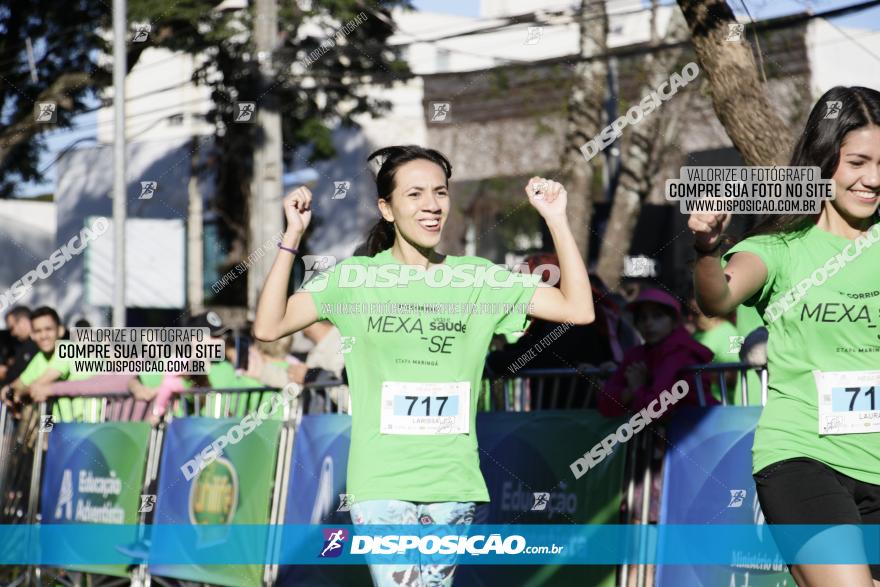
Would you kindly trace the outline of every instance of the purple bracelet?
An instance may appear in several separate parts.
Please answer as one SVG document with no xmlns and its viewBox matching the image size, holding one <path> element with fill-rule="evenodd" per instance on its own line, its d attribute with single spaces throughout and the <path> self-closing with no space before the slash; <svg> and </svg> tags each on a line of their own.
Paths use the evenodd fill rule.
<svg viewBox="0 0 880 587">
<path fill-rule="evenodd" d="M 299 255 L 299 251 L 297 249 L 293 248 L 286 247 L 284 246 L 279 242 L 278 244 L 278 248 L 289 252 L 295 255 Z"/>
</svg>

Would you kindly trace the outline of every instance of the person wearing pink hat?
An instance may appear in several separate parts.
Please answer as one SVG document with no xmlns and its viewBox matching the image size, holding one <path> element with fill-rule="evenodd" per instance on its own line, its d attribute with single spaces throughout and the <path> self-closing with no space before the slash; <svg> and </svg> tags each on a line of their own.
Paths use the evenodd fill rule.
<svg viewBox="0 0 880 587">
<path fill-rule="evenodd" d="M 700 405 L 693 374 L 685 375 L 680 372 L 686 367 L 710 362 L 713 357 L 712 351 L 696 341 L 682 325 L 681 305 L 675 297 L 659 289 L 652 288 L 642 291 L 636 299 L 627 306 L 634 316 L 634 324 L 646 342 L 626 352 L 620 367 L 606 383 L 598 399 L 598 408 L 603 415 L 611 417 L 632 415 L 649 406 L 666 390 L 670 390 L 677 381 L 683 379 L 688 382 L 689 392 L 678 404 Z M 707 393 L 705 399 L 707 406 L 719 403 Z M 704 376 L 704 389 L 709 390 L 710 381 Z"/>
</svg>

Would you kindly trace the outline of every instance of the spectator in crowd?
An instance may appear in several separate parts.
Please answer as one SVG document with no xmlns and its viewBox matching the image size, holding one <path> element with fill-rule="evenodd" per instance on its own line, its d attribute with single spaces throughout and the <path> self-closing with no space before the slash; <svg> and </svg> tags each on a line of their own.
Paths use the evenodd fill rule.
<svg viewBox="0 0 880 587">
<path fill-rule="evenodd" d="M 662 392 L 671 390 L 677 381 L 683 379 L 688 382 L 689 392 L 675 404 L 699 404 L 694 375 L 680 372 L 686 367 L 710 362 L 714 356 L 711 350 L 694 340 L 682 324 L 681 305 L 675 297 L 657 288 L 645 288 L 626 306 L 634 315 L 634 323 L 644 339 L 645 343 L 627 351 L 619 368 L 606 383 L 598 399 L 599 412 L 608 417 L 631 416 L 659 399 Z M 658 519 L 663 457 L 666 449 L 664 442 L 655 440 L 666 436 L 661 432 L 650 445 L 650 452 L 640 451 L 636 453 L 636 471 L 649 466 L 652 472 L 652 496 L 648 509 L 648 520 L 654 522 Z M 634 489 L 634 511 L 624 513 L 626 523 L 631 523 L 642 515 L 642 496 L 644 488 L 641 475 L 636 481 Z M 653 426 L 661 426 L 673 409 L 667 409 Z M 711 383 L 708 375 L 703 375 L 704 390 L 708 390 Z M 706 403 L 717 404 L 717 400 L 707 393 Z M 660 405 L 655 403 L 653 408 L 655 415 Z"/>
<path fill-rule="evenodd" d="M 200 387 L 218 389 L 232 389 L 264 387 L 260 381 L 246 375 L 237 375 L 235 367 L 226 354 L 227 359 L 210 364 L 207 374 L 179 373 L 143 373 L 129 382 L 129 389 L 136 399 L 144 401 L 156 400 L 152 414 L 157 417 L 163 413 L 172 399 L 173 392 L 192 387 Z M 186 323 L 187 328 L 207 328 L 209 332 L 209 342 L 227 344 L 224 338 L 230 331 L 216 312 L 210 311 L 191 316 Z M 205 415 L 228 414 L 231 406 L 229 394 L 207 393 L 199 403 Z M 245 404 L 237 401 L 236 410 L 243 415 Z M 184 396 L 184 402 L 192 404 L 196 399 L 191 396 Z M 176 413 L 182 416 L 187 410 L 181 404 Z"/>
<path fill-rule="evenodd" d="M 625 350 L 638 342 L 638 337 L 634 330 L 622 317 L 622 311 L 615 299 L 596 275 L 589 275 L 597 319 L 589 325 L 565 325 L 538 319 L 532 320 L 525 332 L 515 342 L 506 344 L 502 349 L 491 352 L 487 358 L 487 366 L 490 372 L 501 376 L 513 376 L 521 369 L 568 368 L 614 370 L 623 357 Z M 531 274 L 542 268 L 542 282 L 549 283 L 552 275 L 558 275 L 558 259 L 555 253 L 539 253 L 527 257 L 525 261 Z M 584 404 L 584 396 L 598 384 L 581 377 L 574 389 L 576 395 L 582 399 L 574 404 L 579 407 Z M 532 394 L 533 408 L 555 408 L 549 393 L 543 397 L 541 406 L 537 406 L 538 394 Z M 571 406 L 573 398 L 563 397 L 559 401 Z"/>
<path fill-rule="evenodd" d="M 659 289 L 645 289 L 627 307 L 633 312 L 635 325 L 645 340 L 645 344 L 633 348 L 626 352 L 622 364 L 606 383 L 598 401 L 599 411 L 609 417 L 630 415 L 648 406 L 665 390 L 670 390 L 679 379 L 685 379 L 689 385 L 689 392 L 678 404 L 699 404 L 693 373 L 685 376 L 681 371 L 686 367 L 710 362 L 713 357 L 712 351 L 695 340 L 682 325 L 681 305 L 673 296 Z M 708 389 L 712 381 L 704 373 L 704 389 Z M 718 404 L 716 400 L 710 396 L 705 398 L 707 404 Z"/>
<path fill-rule="evenodd" d="M 0 347 L 0 386 L 2 386 L 9 372 L 14 355 L 14 347 L 11 343 L 11 341 L 4 341 L 4 342 Z"/>
<path fill-rule="evenodd" d="M 301 331 L 313 344 L 306 357 L 306 361 L 292 364 L 288 369 L 289 380 L 301 385 L 314 383 L 319 384 L 335 380 L 345 380 L 343 349 L 343 341 L 338 329 L 328 321 L 317 321 Z M 336 404 L 339 409 L 347 411 L 348 401 L 348 386 L 334 386 L 308 394 L 304 410 L 308 413 L 323 413 L 331 406 L 326 403 Z"/>
<path fill-rule="evenodd" d="M 768 360 L 767 348 L 769 337 L 769 333 L 766 327 L 760 326 L 742 337 L 742 345 L 739 351 L 740 362 L 748 363 L 755 367 L 766 367 Z M 747 394 L 748 406 L 762 406 L 762 393 L 760 377 L 755 369 L 750 369 L 747 373 Z M 741 403 L 741 399 L 738 395 L 736 403 Z"/>
<path fill-rule="evenodd" d="M 711 350 L 714 355 L 712 363 L 734 363 L 739 362 L 739 335 L 736 328 L 728 317 L 709 317 L 700 310 L 695 299 L 691 297 L 688 304 L 689 314 L 689 325 L 692 330 L 694 339 Z M 739 371 L 728 371 L 722 375 L 718 373 L 712 374 L 711 394 L 717 400 L 722 402 L 720 381 L 720 377 L 724 376 L 727 393 L 727 404 L 732 405 L 737 402 L 741 402 L 741 387 L 739 383 Z"/>
<path fill-rule="evenodd" d="M 289 383 L 288 370 L 291 365 L 288 360 L 288 356 L 293 336 L 289 335 L 272 342 L 256 341 L 249 349 L 248 369 L 246 375 L 260 382 L 261 384 L 280 388 Z"/>
<path fill-rule="evenodd" d="M 20 375 L 11 385 L 14 395 L 14 402 L 20 402 L 25 396 L 36 402 L 46 401 L 50 393 L 52 383 L 59 380 L 78 380 L 90 378 L 93 374 L 72 372 L 69 361 L 61 359 L 55 353 L 57 344 L 62 332 L 61 322 L 56 310 L 46 306 L 35 309 L 30 315 L 30 324 L 31 336 L 39 349 Z M 71 398 L 59 397 L 53 407 L 53 416 L 60 421 L 73 421 L 81 418 L 86 407 L 83 398 Z"/>
<path fill-rule="evenodd" d="M 6 325 L 16 343 L 12 360 L 5 378 L 0 383 L 10 383 L 17 379 L 37 353 L 38 347 L 31 337 L 31 311 L 25 306 L 15 306 L 5 315 Z"/>
</svg>

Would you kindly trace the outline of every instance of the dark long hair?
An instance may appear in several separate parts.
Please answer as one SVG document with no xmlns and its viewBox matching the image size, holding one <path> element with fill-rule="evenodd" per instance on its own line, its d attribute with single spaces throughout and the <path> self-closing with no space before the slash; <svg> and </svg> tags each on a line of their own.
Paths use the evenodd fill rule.
<svg viewBox="0 0 880 587">
<path fill-rule="evenodd" d="M 376 175 L 377 198 L 390 201 L 392 193 L 395 187 L 395 176 L 399 167 L 406 163 L 416 160 L 423 159 L 435 163 L 443 169 L 447 180 L 447 186 L 452 174 L 452 166 L 444 155 L 433 149 L 428 149 L 415 145 L 406 145 L 402 146 L 392 146 L 379 149 L 370 154 L 366 161 L 370 162 L 375 158 L 379 158 L 380 166 Z M 371 257 L 393 245 L 395 234 L 393 223 L 380 217 L 379 221 L 374 225 L 367 235 L 366 244 L 366 254 Z"/>
<path fill-rule="evenodd" d="M 822 179 L 831 179 L 839 163 L 841 145 L 847 133 L 871 125 L 880 126 L 880 92 L 869 88 L 856 86 L 852 87 L 837 86 L 832 88 L 820 97 L 810 113 L 804 130 L 792 154 L 790 166 L 819 166 Z M 745 236 L 767 234 L 796 235 L 809 229 L 817 221 L 817 214 L 770 215 Z M 829 111 L 827 104 L 830 101 L 840 102 L 840 110 L 837 118 L 825 118 Z"/>
</svg>

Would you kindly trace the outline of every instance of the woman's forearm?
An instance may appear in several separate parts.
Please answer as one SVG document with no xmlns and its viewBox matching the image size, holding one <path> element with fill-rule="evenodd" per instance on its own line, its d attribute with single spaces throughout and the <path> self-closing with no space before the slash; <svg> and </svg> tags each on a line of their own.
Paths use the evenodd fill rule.
<svg viewBox="0 0 880 587">
<path fill-rule="evenodd" d="M 706 315 L 711 316 L 728 313 L 732 310 L 728 301 L 731 295 L 726 275 L 720 261 L 720 257 L 715 255 L 698 255 L 694 267 L 694 276 L 695 298 L 700 308 Z"/>
<path fill-rule="evenodd" d="M 254 336 L 262 340 L 275 340 L 283 335 L 278 329 L 286 313 L 288 285 L 295 259 L 295 254 L 279 248 L 263 287 L 258 300 L 253 328 Z M 280 243 L 283 247 L 298 249 L 302 235 L 285 233 Z"/>
<path fill-rule="evenodd" d="M 581 323 L 590 323 L 594 321 L 595 315 L 589 277 L 584 262 L 565 216 L 561 216 L 546 221 L 548 226 L 559 262 L 560 272 L 560 289 L 572 315 L 582 317 Z"/>
</svg>

